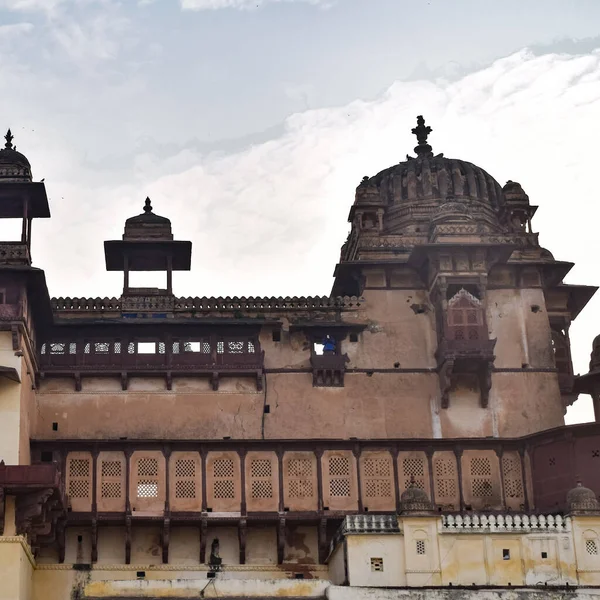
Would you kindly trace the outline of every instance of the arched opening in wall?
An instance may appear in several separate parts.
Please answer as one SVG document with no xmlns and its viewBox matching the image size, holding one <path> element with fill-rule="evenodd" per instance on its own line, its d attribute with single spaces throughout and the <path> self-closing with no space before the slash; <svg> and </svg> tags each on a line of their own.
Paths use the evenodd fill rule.
<svg viewBox="0 0 600 600">
<path fill-rule="evenodd" d="M 481 300 L 474 294 L 466 288 L 474 287 L 472 286 L 460 287 L 448 300 L 447 320 L 449 339 L 457 341 L 476 341 L 482 339 L 484 322 L 483 307 Z M 449 290 L 455 286 L 449 286 Z"/>
</svg>

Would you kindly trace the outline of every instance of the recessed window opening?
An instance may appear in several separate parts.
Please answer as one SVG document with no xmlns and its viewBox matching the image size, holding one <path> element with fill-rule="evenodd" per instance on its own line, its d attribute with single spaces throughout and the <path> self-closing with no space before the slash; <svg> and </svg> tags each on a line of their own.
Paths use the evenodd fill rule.
<svg viewBox="0 0 600 600">
<path fill-rule="evenodd" d="M 201 349 L 201 343 L 198 341 L 186 341 L 188 342 L 184 342 L 184 352 L 200 353 Z"/>
<path fill-rule="evenodd" d="M 598 550 L 598 545 L 595 539 L 587 539 L 585 542 L 586 552 L 591 555 L 598 555 L 599 551 Z"/>
<path fill-rule="evenodd" d="M 383 565 L 383 558 L 379 557 L 373 557 L 370 559 L 371 567 L 371 571 L 376 572 L 381 572 L 384 570 Z"/>
<path fill-rule="evenodd" d="M 349 337 L 350 342 L 354 343 L 358 342 L 358 334 L 356 333 L 351 333 Z"/>
<path fill-rule="evenodd" d="M 313 350 L 314 354 L 319 355 L 323 355 L 324 345 L 321 343 L 313 343 Z"/>
<path fill-rule="evenodd" d="M 5 290 L 0 290 L 0 304 L 6 304 L 6 294 Z"/>
<path fill-rule="evenodd" d="M 548 557 L 548 553 L 546 551 L 542 551 L 541 554 L 541 558 L 543 559 L 547 559 Z"/>
<path fill-rule="evenodd" d="M 316 355 L 329 355 L 336 354 L 337 342 L 330 334 L 326 334 L 320 339 L 313 341 L 313 353 Z"/>
<path fill-rule="evenodd" d="M 502 556 L 503 560 L 510 560 L 510 549 L 503 549 L 502 552 Z"/>
<path fill-rule="evenodd" d="M 156 342 L 137 342 L 137 354 L 156 354 L 156 349 L 157 345 Z"/>
</svg>

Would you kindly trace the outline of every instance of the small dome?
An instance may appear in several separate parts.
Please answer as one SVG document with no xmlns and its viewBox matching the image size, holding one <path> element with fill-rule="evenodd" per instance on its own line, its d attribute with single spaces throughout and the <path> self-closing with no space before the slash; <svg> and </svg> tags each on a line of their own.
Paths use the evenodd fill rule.
<svg viewBox="0 0 600 600">
<path fill-rule="evenodd" d="M 31 173 L 31 167 L 28 159 L 14 148 L 12 144 L 13 136 L 9 128 L 5 136 L 5 147 L 0 150 L 0 181 L 5 182 L 31 182 L 32 178 Z"/>
<path fill-rule="evenodd" d="M 600 511 L 600 503 L 598 500 L 594 491 L 586 487 L 582 486 L 581 482 L 578 482 L 577 486 L 569 491 L 566 498 L 567 509 L 570 511 Z"/>
<path fill-rule="evenodd" d="M 142 240 L 169 241 L 173 240 L 171 223 L 168 218 L 157 215 L 152 212 L 151 200 L 147 197 L 145 201 L 144 212 L 133 217 L 127 219 L 125 223 L 125 231 L 123 237 L 124 240 Z"/>
<path fill-rule="evenodd" d="M 403 513 L 409 511 L 414 512 L 427 512 L 433 509 L 430 499 L 426 491 L 416 486 L 416 485 L 413 481 L 409 486 L 401 495 L 401 509 Z"/>
</svg>

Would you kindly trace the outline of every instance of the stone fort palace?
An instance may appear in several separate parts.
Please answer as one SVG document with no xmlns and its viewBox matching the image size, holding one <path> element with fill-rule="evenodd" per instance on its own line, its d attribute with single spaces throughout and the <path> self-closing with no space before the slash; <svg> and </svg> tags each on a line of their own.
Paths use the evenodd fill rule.
<svg viewBox="0 0 600 600">
<path fill-rule="evenodd" d="M 589 374 L 574 377 L 569 340 L 570 325 L 597 289 L 562 282 L 574 264 L 560 261 L 540 245 L 531 225 L 536 209 L 519 183 L 509 181 L 503 186 L 479 166 L 432 151 L 429 127 L 417 117 L 415 155 L 359 182 L 349 214 L 351 229 L 335 269 L 331 295 L 320 297 L 179 297 L 173 293 L 172 271 L 190 270 L 192 243 L 174 239 L 170 219 L 157 215 L 147 198 L 142 213 L 126 220 L 122 237 L 105 242 L 106 270 L 124 272 L 120 298 L 51 298 L 43 270 L 32 265 L 30 246 L 33 219 L 51 217 L 45 184 L 33 180 L 29 160 L 14 148 L 10 130 L 0 154 L 0 217 L 22 220 L 20 240 L 0 241 L 0 600 L 99 600 L 172 598 L 455 599 L 600 598 L 600 427 L 597 422 L 565 427 L 563 414 L 581 393 L 591 394 L 600 420 L 600 339 L 593 346 Z M 165 289 L 131 287 L 130 272 L 163 271 Z"/>
</svg>

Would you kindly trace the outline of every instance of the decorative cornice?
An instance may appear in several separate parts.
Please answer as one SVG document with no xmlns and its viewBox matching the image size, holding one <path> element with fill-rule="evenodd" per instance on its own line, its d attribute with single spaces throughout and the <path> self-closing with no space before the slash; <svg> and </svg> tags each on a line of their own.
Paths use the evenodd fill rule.
<svg viewBox="0 0 600 600">
<path fill-rule="evenodd" d="M 0 543 L 15 543 L 20 544 L 28 559 L 31 565 L 34 569 L 37 568 L 35 559 L 33 555 L 30 547 L 25 537 L 21 535 L 15 536 L 0 536 Z"/>
</svg>

